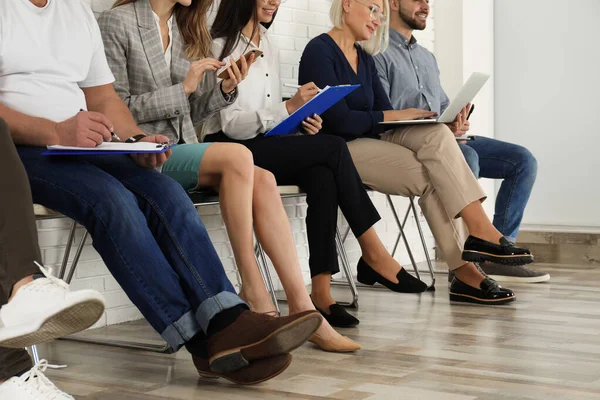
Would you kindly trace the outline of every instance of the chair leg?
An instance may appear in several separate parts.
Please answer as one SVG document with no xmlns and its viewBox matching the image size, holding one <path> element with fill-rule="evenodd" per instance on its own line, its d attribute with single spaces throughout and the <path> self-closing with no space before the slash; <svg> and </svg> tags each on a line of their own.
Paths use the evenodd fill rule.
<svg viewBox="0 0 600 400">
<path fill-rule="evenodd" d="M 278 314 L 281 315 L 281 312 L 278 303 L 278 301 L 268 265 L 268 262 L 263 249 L 258 240 L 255 248 L 255 252 L 257 256 L 257 262 L 266 287 L 274 304 Z"/>
<path fill-rule="evenodd" d="M 343 239 L 338 230 L 336 230 L 336 245 L 341 262 L 342 270 L 345 276 L 352 295 L 352 299 L 351 302 L 338 302 L 340 305 L 353 308 L 358 308 L 358 292 L 357 288 L 347 256 L 343 243 L 344 243 Z"/>
<path fill-rule="evenodd" d="M 88 231 L 86 230 L 79 244 L 73 261 L 68 275 L 65 281 L 68 284 L 70 284 L 72 280 L 77 266 L 88 235 Z"/>
<path fill-rule="evenodd" d="M 38 364 L 40 360 L 37 347 L 36 345 L 31 345 L 30 348 L 33 358 L 34 362 L 34 364 Z"/>
<path fill-rule="evenodd" d="M 420 275 L 417 264 L 415 260 L 411 249 L 403 229 L 404 225 L 400 221 L 397 211 L 393 202 L 390 195 L 385 195 L 392 210 L 393 215 L 399 229 L 399 233 L 397 238 L 395 247 L 392 256 L 395 255 L 400 238 L 402 238 L 412 264 L 413 268 L 418 279 L 420 279 Z"/>
<path fill-rule="evenodd" d="M 428 266 L 432 282 L 428 289 L 429 290 L 435 290 L 435 282 L 436 284 L 435 272 L 433 266 L 426 243 L 421 225 L 416 208 L 414 201 L 414 197 L 410 197 L 410 202 L 411 208 L 415 217 L 417 227 L 420 237 L 426 259 Z"/>
<path fill-rule="evenodd" d="M 59 273 L 57 277 L 60 279 L 64 279 L 64 276 L 66 272 L 66 267 L 67 267 L 71 249 L 77 225 L 77 221 L 73 221 L 72 224 L 66 246 L 65 251 Z"/>
</svg>

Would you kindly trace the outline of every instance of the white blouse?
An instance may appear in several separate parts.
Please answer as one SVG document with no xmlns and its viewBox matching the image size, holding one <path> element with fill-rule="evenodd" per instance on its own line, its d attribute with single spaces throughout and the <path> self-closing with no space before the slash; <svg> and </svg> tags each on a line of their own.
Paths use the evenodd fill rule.
<svg viewBox="0 0 600 400">
<path fill-rule="evenodd" d="M 173 13 L 168 21 L 168 27 L 169 43 L 167 48 L 164 53 L 165 61 L 167 66 L 169 70 L 171 70 L 172 48 L 172 33 Z M 160 38 L 164 49 L 164 42 L 162 41 L 162 37 L 159 16 L 153 11 L 154 18 L 157 26 L 158 32 Z"/>
<path fill-rule="evenodd" d="M 205 125 L 202 132 L 202 139 L 205 135 L 223 131 L 228 137 L 238 140 L 247 140 L 267 132 L 289 116 L 285 104 L 282 100 L 279 66 L 279 50 L 270 42 L 267 30 L 261 26 L 261 40 L 258 47 L 263 53 L 251 66 L 247 77 L 238 86 L 238 98 L 234 104 L 214 115 Z M 247 37 L 242 34 L 239 43 L 225 61 L 229 64 L 229 58 L 237 60 L 250 49 L 257 48 Z M 215 58 L 219 57 L 226 41 L 221 37 L 212 42 L 212 53 Z"/>
</svg>

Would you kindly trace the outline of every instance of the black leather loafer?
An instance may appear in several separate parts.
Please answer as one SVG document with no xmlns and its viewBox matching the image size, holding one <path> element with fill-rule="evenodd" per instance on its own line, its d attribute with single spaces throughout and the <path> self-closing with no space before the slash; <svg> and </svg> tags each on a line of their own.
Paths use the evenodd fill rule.
<svg viewBox="0 0 600 400">
<path fill-rule="evenodd" d="M 393 283 L 382 276 L 373 269 L 361 258 L 358 263 L 357 268 L 357 280 L 361 283 L 372 286 L 376 283 L 380 283 L 382 285 L 395 292 L 404 293 L 421 293 L 427 290 L 427 284 L 414 277 L 403 268 L 397 274 L 398 283 Z"/>
<path fill-rule="evenodd" d="M 329 314 L 315 306 L 316 310 L 320 312 L 323 317 L 330 325 L 334 327 L 345 328 L 350 328 L 359 325 L 360 321 L 355 317 L 346 311 L 344 307 L 336 303 L 329 306 Z"/>
<path fill-rule="evenodd" d="M 455 276 L 449 289 L 450 301 L 463 302 L 490 305 L 503 305 L 515 301 L 516 297 L 513 291 L 499 286 L 497 282 L 488 277 L 485 278 L 480 285 L 480 290 L 465 284 L 456 277 Z"/>
<path fill-rule="evenodd" d="M 498 264 L 511 265 L 520 265 L 529 264 L 535 260 L 529 249 L 516 247 L 513 243 L 503 237 L 500 240 L 500 244 L 495 244 L 470 235 L 465 243 L 462 255 L 463 260 L 473 262 L 493 262 Z"/>
</svg>

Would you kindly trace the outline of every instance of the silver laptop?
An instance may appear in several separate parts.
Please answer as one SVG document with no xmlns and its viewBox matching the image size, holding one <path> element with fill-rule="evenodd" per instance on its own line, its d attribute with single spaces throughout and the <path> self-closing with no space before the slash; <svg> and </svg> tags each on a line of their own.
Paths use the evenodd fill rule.
<svg viewBox="0 0 600 400">
<path fill-rule="evenodd" d="M 478 72 L 474 72 L 470 77 L 454 99 L 449 105 L 441 116 L 435 119 L 425 119 L 413 120 L 393 121 L 381 122 L 382 125 L 395 125 L 418 124 L 445 123 L 451 123 L 455 120 L 457 115 L 468 103 L 472 102 L 475 97 L 489 79 L 490 75 Z"/>
</svg>

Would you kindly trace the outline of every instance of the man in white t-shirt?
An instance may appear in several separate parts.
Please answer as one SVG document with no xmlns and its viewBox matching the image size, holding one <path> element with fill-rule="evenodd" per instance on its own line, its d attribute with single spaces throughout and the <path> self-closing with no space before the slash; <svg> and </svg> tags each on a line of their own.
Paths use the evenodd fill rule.
<svg viewBox="0 0 600 400">
<path fill-rule="evenodd" d="M 127 107 L 112 88 L 113 77 L 105 58 L 101 36 L 92 11 L 79 0 L 1 0 L 0 5 L 0 117 L 6 121 L 21 160 L 29 177 L 34 201 L 80 222 L 92 234 L 94 246 L 117 281 L 153 327 L 175 351 L 184 346 L 195 356 L 208 360 L 213 374 L 244 383 L 266 380 L 278 374 L 290 364 L 289 352 L 308 340 L 322 320 L 315 311 L 279 318 L 253 313 L 236 294 L 210 241 L 209 237 L 188 196 L 179 184 L 154 169 L 164 163 L 170 155 L 41 156 L 45 146 L 54 144 L 91 147 L 110 140 L 113 132 L 121 139 L 159 143 L 169 141 L 164 135 L 146 136 L 136 124 Z M 19 397 L 15 391 L 13 398 L 48 398 L 41 395 L 37 397 Z"/>
</svg>

